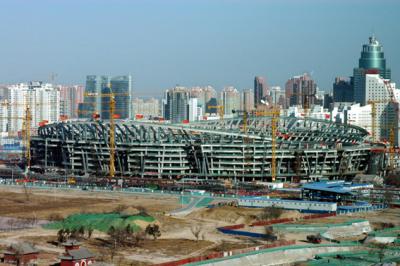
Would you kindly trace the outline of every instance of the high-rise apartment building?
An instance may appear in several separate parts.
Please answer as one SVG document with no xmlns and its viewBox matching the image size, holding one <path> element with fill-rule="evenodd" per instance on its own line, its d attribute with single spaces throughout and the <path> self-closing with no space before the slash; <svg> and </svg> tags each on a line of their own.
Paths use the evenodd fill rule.
<svg viewBox="0 0 400 266">
<path fill-rule="evenodd" d="M 103 119 L 110 119 L 110 93 L 114 94 L 115 104 L 115 116 L 121 119 L 125 119 L 132 118 L 133 109 L 132 102 L 132 79 L 130 75 L 120 76 L 105 76 L 89 75 L 86 80 L 86 84 L 84 98 L 84 102 L 79 105 L 79 118 L 91 118 L 94 114 L 98 114 Z"/>
<path fill-rule="evenodd" d="M 57 86 L 60 91 L 60 101 L 61 107 L 60 114 L 68 118 L 78 118 L 78 109 L 79 103 L 82 103 L 83 101 L 84 90 L 84 86 L 77 85 L 73 86 Z"/>
<path fill-rule="evenodd" d="M 262 104 L 261 100 L 264 100 L 265 98 L 268 94 L 268 88 L 264 77 L 256 76 L 254 80 L 254 106 L 256 109 L 258 105 Z"/>
<path fill-rule="evenodd" d="M 5 99 L 1 99 L 0 102 L 0 129 L 1 137 L 6 136 L 7 136 L 8 115 L 8 110 L 7 106 L 8 100 Z"/>
<path fill-rule="evenodd" d="M 315 82 L 311 77 L 311 76 L 307 74 L 302 74 L 304 75 L 295 76 L 290 79 L 286 82 L 285 88 L 286 100 L 286 107 L 293 106 L 300 106 L 305 109 L 309 109 L 316 102 L 317 86 Z"/>
<path fill-rule="evenodd" d="M 41 82 L 31 82 L 27 84 L 24 83 L 13 85 L 8 88 L 9 92 L 8 93 L 8 131 L 12 134 L 22 130 L 23 119 L 16 119 L 22 117 L 26 117 L 26 107 L 30 107 L 31 119 L 31 127 L 33 132 L 38 128 L 40 122 L 52 123 L 60 120 L 60 91 L 52 86 L 51 84 L 45 84 Z"/>
<path fill-rule="evenodd" d="M 270 93 L 270 97 L 271 101 L 270 103 L 274 105 L 281 106 L 285 106 L 285 92 L 281 87 L 277 86 L 272 86 L 269 91 Z"/>
<path fill-rule="evenodd" d="M 386 60 L 384 57 L 383 47 L 376 38 L 373 36 L 369 38 L 369 44 L 364 44 L 362 50 L 358 68 L 354 68 L 353 72 L 354 84 L 354 101 L 363 105 L 367 105 L 366 89 L 365 91 L 366 84 L 365 75 L 369 73 L 370 74 L 377 74 L 381 77 L 385 79 L 391 79 L 391 70 L 386 67 Z"/>
<path fill-rule="evenodd" d="M 197 115 L 202 115 L 206 112 L 207 108 L 207 104 L 210 100 L 212 98 L 216 96 L 216 92 L 214 88 L 210 86 L 205 86 L 207 87 L 193 87 L 189 89 L 191 98 L 197 98 L 197 102 L 198 106 L 202 112 Z"/>
<path fill-rule="evenodd" d="M 252 111 L 254 108 L 254 94 L 253 90 L 249 89 L 247 89 L 242 92 L 242 105 L 241 109 L 248 112 Z"/>
<path fill-rule="evenodd" d="M 189 115 L 188 112 L 188 106 L 190 97 L 190 93 L 188 89 L 184 87 L 178 87 L 178 86 L 165 92 L 165 98 L 163 101 L 164 108 L 163 109 L 163 115 L 166 120 L 170 120 L 173 123 L 181 123 L 185 120 L 187 120 Z"/>
<path fill-rule="evenodd" d="M 354 100 L 353 82 L 353 78 L 336 77 L 333 86 L 333 101 L 336 102 L 353 102 Z"/>
<path fill-rule="evenodd" d="M 221 95 L 222 104 L 224 108 L 224 114 L 227 115 L 232 115 L 232 110 L 240 110 L 241 106 L 240 101 L 240 94 L 237 89 L 231 86 L 227 87 L 226 87 L 222 90 Z"/>
<path fill-rule="evenodd" d="M 141 115 L 144 117 L 149 117 L 147 118 L 155 117 L 159 117 L 160 115 L 160 105 L 159 100 L 154 98 L 146 99 L 135 98 L 133 101 L 133 114 L 136 115 Z"/>
</svg>

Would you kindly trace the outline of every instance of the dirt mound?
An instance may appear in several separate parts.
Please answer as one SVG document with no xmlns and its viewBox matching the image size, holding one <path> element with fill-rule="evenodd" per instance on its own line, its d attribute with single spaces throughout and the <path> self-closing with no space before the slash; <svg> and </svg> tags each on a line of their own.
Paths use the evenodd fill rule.
<svg viewBox="0 0 400 266">
<path fill-rule="evenodd" d="M 303 215 L 299 212 L 295 210 L 285 210 L 279 218 L 281 219 L 282 218 L 289 218 L 300 219 Z"/>
<path fill-rule="evenodd" d="M 203 219 L 207 219 L 219 221 L 223 221 L 228 223 L 237 224 L 242 224 L 240 223 L 248 224 L 253 222 L 259 219 L 258 217 L 262 214 L 263 210 L 256 208 L 244 208 L 229 206 L 223 206 L 219 207 L 215 207 L 210 209 L 203 209 L 192 213 L 187 217 L 194 218 Z M 293 218 L 298 219 L 302 217 L 302 214 L 297 211 L 288 210 L 284 210 L 279 218 Z"/>
<path fill-rule="evenodd" d="M 187 216 L 191 218 L 207 219 L 219 221 L 223 221 L 229 223 L 248 223 L 256 219 L 259 214 L 261 213 L 261 209 L 247 208 L 240 208 L 229 206 L 224 206 L 220 207 L 216 207 L 208 209 L 203 209 L 192 213 Z"/>
</svg>

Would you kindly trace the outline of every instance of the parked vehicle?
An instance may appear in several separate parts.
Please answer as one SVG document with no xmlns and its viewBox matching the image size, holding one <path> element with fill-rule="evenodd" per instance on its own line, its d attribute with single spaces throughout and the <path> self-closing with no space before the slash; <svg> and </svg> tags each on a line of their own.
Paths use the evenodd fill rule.
<svg viewBox="0 0 400 266">
<path fill-rule="evenodd" d="M 319 234 L 317 235 L 308 235 L 307 237 L 307 241 L 311 243 L 318 244 L 320 244 L 322 240 L 321 236 Z"/>
</svg>

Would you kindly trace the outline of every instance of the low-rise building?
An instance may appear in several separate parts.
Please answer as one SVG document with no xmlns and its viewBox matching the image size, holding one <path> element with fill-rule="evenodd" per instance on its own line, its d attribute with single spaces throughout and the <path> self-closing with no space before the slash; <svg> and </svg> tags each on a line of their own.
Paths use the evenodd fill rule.
<svg viewBox="0 0 400 266">
<path fill-rule="evenodd" d="M 39 251 L 39 250 L 35 248 L 32 244 L 26 243 L 17 243 L 19 244 L 14 244 L 10 246 L 2 253 L 4 253 L 4 257 L 3 259 L 4 263 L 9 264 L 14 264 L 23 266 L 24 265 L 30 265 L 35 264 L 36 260 L 38 259 Z"/>
</svg>

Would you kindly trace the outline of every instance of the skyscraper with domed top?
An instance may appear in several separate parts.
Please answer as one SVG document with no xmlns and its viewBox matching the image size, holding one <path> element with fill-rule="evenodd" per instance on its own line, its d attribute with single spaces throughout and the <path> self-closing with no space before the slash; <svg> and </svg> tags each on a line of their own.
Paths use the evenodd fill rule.
<svg viewBox="0 0 400 266">
<path fill-rule="evenodd" d="M 380 77 L 386 79 L 391 79 L 391 73 L 390 69 L 386 67 L 386 60 L 384 56 L 383 47 L 380 43 L 374 36 L 370 36 L 368 44 L 364 44 L 361 52 L 361 56 L 359 60 L 359 64 L 358 68 L 354 68 L 353 72 L 354 80 L 354 101 L 362 105 L 366 105 L 365 74 L 379 74 Z"/>
</svg>

